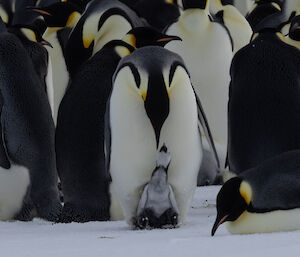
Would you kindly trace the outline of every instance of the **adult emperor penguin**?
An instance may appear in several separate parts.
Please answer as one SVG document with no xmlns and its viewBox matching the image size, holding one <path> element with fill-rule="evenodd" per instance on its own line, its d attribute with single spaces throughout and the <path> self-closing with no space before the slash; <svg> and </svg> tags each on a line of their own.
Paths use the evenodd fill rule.
<svg viewBox="0 0 300 257">
<path fill-rule="evenodd" d="M 15 34 L 19 39 L 23 45 L 32 61 L 34 69 L 35 69 L 36 73 L 40 79 L 42 88 L 44 89 L 48 97 L 49 103 L 51 107 L 52 113 L 53 115 L 54 108 L 53 89 L 52 72 L 51 59 L 48 52 L 45 47 L 53 48 L 51 44 L 43 38 L 39 30 L 33 25 L 13 25 L 7 30 L 10 32 Z"/>
<path fill-rule="evenodd" d="M 60 177 L 65 201 L 61 221 L 64 222 L 69 222 L 73 221 L 82 222 L 93 220 L 122 219 L 122 211 L 118 211 L 114 199 L 110 199 L 108 195 L 108 180 L 105 169 L 104 144 L 104 119 L 106 107 L 106 103 L 110 94 L 112 86 L 112 76 L 121 58 L 129 54 L 138 48 L 148 45 L 158 45 L 163 46 L 169 41 L 179 38 L 166 35 L 146 27 L 141 27 L 132 29 L 123 40 L 114 40 L 108 43 L 84 64 L 80 68 L 72 80 L 60 106 L 56 134 L 56 147 L 58 171 Z"/>
<path fill-rule="evenodd" d="M 140 228 L 145 228 L 150 227 L 160 228 L 166 225 L 169 226 L 176 227 L 178 220 L 178 209 L 174 194 L 172 187 L 168 184 L 167 179 L 167 175 L 168 167 L 170 164 L 171 159 L 171 155 L 168 151 L 167 147 L 163 145 L 157 155 L 156 166 L 152 174 L 151 179 L 148 184 L 146 184 L 141 197 L 137 210 L 137 226 Z"/>
<path fill-rule="evenodd" d="M 41 8 L 34 7 L 32 10 L 41 14 L 44 18 L 47 25 L 47 28 L 43 36 L 53 47 L 48 49 L 51 58 L 52 64 L 53 83 L 54 89 L 54 120 L 56 125 L 57 115 L 60 103 L 66 91 L 68 85 L 69 79 L 69 75 L 66 64 L 64 55 L 65 45 L 68 39 L 69 34 L 81 16 L 80 12 L 80 8 L 75 5 L 68 2 L 59 2 L 47 7 Z"/>
<path fill-rule="evenodd" d="M 7 25 L 11 25 L 13 17 L 14 7 L 14 1 L 12 0 L 0 0 L 0 16 L 3 22 Z"/>
<path fill-rule="evenodd" d="M 285 43 L 290 44 L 288 45 L 294 46 L 300 50 L 300 15 L 296 15 L 292 20 L 290 25 L 290 29 L 288 34 L 285 38 Z"/>
<path fill-rule="evenodd" d="M 138 0 L 140 1 L 136 1 L 132 7 L 141 17 L 145 18 L 148 23 L 152 26 L 161 31 L 162 31 L 169 25 L 177 21 L 178 18 L 180 14 L 179 9 L 177 5 L 177 1 L 171 0 L 154 0 L 150 1 L 146 0 Z"/>
<path fill-rule="evenodd" d="M 300 105 L 298 100 L 300 96 L 299 71 L 300 57 L 299 50 L 293 46 L 286 44 L 284 36 L 275 29 L 271 28 L 264 28 L 254 35 L 252 42 L 237 53 L 232 61 L 231 72 L 230 97 L 228 107 L 228 162 L 230 170 L 238 174 L 245 170 L 256 166 L 260 164 L 265 160 L 281 153 L 295 149 L 299 149 L 300 145 L 300 136 L 298 132 L 300 128 Z"/>
<path fill-rule="evenodd" d="M 1 209 L 1 214 L 9 211 L 10 215 L 6 215 L 5 219 L 10 219 L 14 217 L 23 220 L 30 220 L 32 217 L 32 213 L 36 212 L 37 216 L 52 221 L 56 221 L 60 215 L 61 209 L 61 205 L 58 197 L 57 182 L 54 142 L 54 134 L 55 130 L 51 114 L 51 109 L 44 89 L 34 67 L 32 60 L 19 39 L 11 33 L 3 32 L 0 35 L 0 65 L 1 81 L 0 85 L 1 95 L 1 151 L 1 167 L 8 170 L 1 170 L 1 201 L 8 205 L 7 208 L 14 208 L 12 209 Z"/>
<path fill-rule="evenodd" d="M 142 22 L 132 10 L 124 4 L 116 0 L 101 0 L 103 1 L 92 0 L 87 6 L 84 12 L 70 35 L 66 48 L 66 60 L 68 69 L 71 77 L 75 74 L 78 67 L 86 60 L 101 49 L 108 42 L 115 39 L 121 39 L 128 31 L 134 27 L 141 26 Z"/>
<path fill-rule="evenodd" d="M 221 24 L 217 22 L 213 22 L 209 15 L 209 1 L 205 0 L 195 1 L 197 0 L 185 0 L 183 3 L 184 11 L 177 22 L 171 25 L 166 32 L 167 34 L 176 35 L 182 38 L 182 42 L 170 42 L 166 48 L 179 54 L 182 56 L 191 75 L 191 79 L 196 93 L 201 101 L 208 120 L 220 159 L 221 166 L 224 167 L 226 157 L 227 141 L 227 113 L 228 89 L 230 80 L 229 71 L 232 58 L 232 46 L 230 36 L 227 29 Z"/>
<path fill-rule="evenodd" d="M 179 212 L 178 219 L 179 225 L 183 222 L 190 205 L 196 186 L 197 178 L 202 158 L 202 150 L 201 137 L 198 125 L 198 114 L 201 120 L 205 120 L 202 107 L 198 113 L 195 93 L 191 84 L 189 76 L 182 59 L 179 55 L 160 47 L 154 46 L 148 46 L 137 50 L 130 55 L 122 59 L 117 68 L 113 78 L 113 89 L 107 107 L 106 131 L 105 140 L 107 169 L 112 179 L 110 186 L 110 192 L 115 195 L 120 204 L 127 222 L 134 227 L 137 219 L 137 209 L 144 185 L 150 181 L 152 172 L 155 167 L 157 150 L 165 143 L 173 157 L 168 169 L 168 182 L 173 188 Z M 210 131 L 206 123 L 203 123 L 206 132 Z M 209 139 L 213 145 L 212 138 Z"/>
<path fill-rule="evenodd" d="M 233 41 L 233 52 L 236 53 L 240 49 L 249 43 L 252 35 L 252 30 L 248 22 L 243 15 L 239 12 L 237 8 L 232 5 L 224 3 L 224 0 L 210 0 L 210 10 L 213 15 L 228 29 Z"/>
<path fill-rule="evenodd" d="M 231 179 L 224 184 L 217 196 L 217 217 L 212 230 L 212 237 L 217 229 L 222 223 L 226 222 L 228 231 L 234 234 L 262 233 L 286 231 L 300 229 L 300 222 L 299 218 L 300 212 L 300 202 L 299 198 L 300 190 L 300 150 L 283 153 L 266 161 L 257 167 L 247 170 L 237 177 Z"/>
<path fill-rule="evenodd" d="M 253 6 L 246 16 L 246 18 L 253 29 L 254 30 L 256 30 L 256 27 L 260 24 L 258 23 L 263 22 L 263 20 L 276 13 L 281 13 L 283 10 L 283 1 L 281 0 L 260 0 L 254 2 Z"/>
</svg>

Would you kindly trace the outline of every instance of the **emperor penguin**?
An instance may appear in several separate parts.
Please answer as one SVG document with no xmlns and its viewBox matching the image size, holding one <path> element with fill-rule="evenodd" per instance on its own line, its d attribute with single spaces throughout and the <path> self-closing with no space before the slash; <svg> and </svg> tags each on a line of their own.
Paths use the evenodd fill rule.
<svg viewBox="0 0 300 257">
<path fill-rule="evenodd" d="M 285 38 L 284 42 L 299 49 L 300 51 L 300 15 L 298 15 L 294 17 L 291 22 L 289 32 L 287 36 Z"/>
<path fill-rule="evenodd" d="M 40 79 L 42 88 L 44 89 L 47 95 L 50 106 L 52 111 L 52 116 L 54 112 L 54 97 L 52 75 L 52 71 L 51 58 L 46 48 L 47 47 L 52 48 L 53 46 L 47 41 L 43 38 L 39 30 L 33 25 L 13 25 L 7 30 L 14 34 L 18 37 L 22 44 L 25 49 L 26 49 L 27 53 L 31 59 L 36 73 Z"/>
<path fill-rule="evenodd" d="M 233 53 L 236 53 L 240 49 L 249 43 L 253 32 L 252 31 L 251 27 L 248 22 L 243 15 L 239 12 L 237 8 L 230 4 L 224 3 L 224 0 L 210 0 L 210 12 L 228 29 L 233 41 Z"/>
<path fill-rule="evenodd" d="M 167 179 L 167 175 L 168 167 L 170 164 L 171 159 L 171 155 L 168 150 L 164 143 L 157 155 L 156 166 L 152 174 L 151 179 L 145 186 L 137 209 L 137 226 L 140 228 L 148 228 L 146 227 L 155 228 L 160 228 L 165 226 L 172 227 L 176 227 L 178 220 L 178 209 L 174 194 L 172 187 L 168 184 Z"/>
<path fill-rule="evenodd" d="M 258 166 L 250 169 L 244 172 L 238 176 L 227 181 L 220 190 L 217 196 L 217 217 L 212 230 L 212 237 L 217 229 L 222 223 L 226 222 L 227 228 L 230 233 L 235 234 L 267 233 L 274 232 L 288 231 L 300 229 L 300 222 L 299 218 L 300 212 L 300 202 L 299 198 L 300 190 L 300 151 L 296 150 L 283 153 L 267 160 Z"/>
<path fill-rule="evenodd" d="M 59 109 L 58 120 L 56 131 L 56 149 L 58 170 L 61 181 L 62 189 L 64 196 L 64 206 L 61 219 L 62 222 L 84 222 L 92 220 L 118 220 L 124 217 L 113 195 L 111 200 L 109 196 L 108 185 L 109 181 L 105 168 L 104 143 L 104 119 L 107 101 L 109 97 L 112 87 L 112 76 L 121 58 L 129 54 L 138 48 L 148 45 L 156 45 L 163 46 L 171 40 L 179 39 L 178 37 L 174 37 L 163 34 L 151 28 L 143 27 L 131 29 L 122 40 L 114 40 L 109 42 L 99 51 L 82 65 L 72 80 L 63 99 Z"/>
<path fill-rule="evenodd" d="M 258 25 L 271 15 L 273 15 L 277 13 L 282 13 L 283 9 L 283 1 L 281 0 L 259 0 L 254 3 L 252 8 L 249 11 L 246 16 L 246 18 L 254 31 L 256 31 Z"/>
<path fill-rule="evenodd" d="M 54 91 L 54 121 L 56 125 L 57 120 L 57 116 L 60 103 L 66 91 L 69 81 L 69 75 L 66 64 L 65 57 L 65 45 L 68 39 L 70 33 L 73 28 L 81 17 L 80 8 L 75 5 L 68 2 L 60 2 L 43 8 L 33 7 L 32 10 L 43 15 L 44 18 L 47 25 L 47 28 L 43 36 L 54 48 L 47 48 L 51 58 L 52 68 L 52 75 Z"/>
<path fill-rule="evenodd" d="M 230 79 L 229 71 L 233 53 L 231 38 L 227 29 L 221 24 L 212 20 L 209 13 L 209 1 L 205 0 L 196 1 L 192 0 L 185 0 L 183 3 L 184 11 L 179 18 L 178 22 L 171 25 L 166 31 L 167 34 L 176 35 L 182 38 L 182 42 L 171 42 L 166 45 L 166 49 L 173 51 L 178 54 L 181 55 L 190 73 L 193 86 L 197 95 L 200 99 L 207 117 L 218 153 L 220 160 L 221 167 L 225 166 L 227 143 L 227 113 L 228 91 Z M 206 145 L 204 149 L 208 149 Z"/>
<path fill-rule="evenodd" d="M 177 20 L 180 15 L 179 8 L 176 0 L 154 0 L 150 1 L 146 0 L 138 0 L 140 1 L 136 1 L 132 7 L 137 13 L 141 17 L 145 19 L 149 24 L 160 31 L 164 31 L 165 28 L 169 25 L 177 21 Z"/>
<path fill-rule="evenodd" d="M 142 23 L 138 16 L 127 6 L 117 0 L 103 0 L 101 1 L 93 0 L 88 3 L 84 12 L 69 36 L 69 39 L 66 46 L 66 63 L 71 77 L 75 74 L 78 67 L 86 60 L 101 49 L 108 42 L 115 39 L 121 39 L 128 31 L 134 27 L 141 26 Z"/>
<path fill-rule="evenodd" d="M 199 101 L 197 101 L 187 70 L 181 57 L 174 53 L 158 46 L 148 46 L 135 51 L 121 60 L 113 77 L 113 89 L 107 106 L 105 123 L 106 129 L 105 140 L 106 162 L 107 170 L 111 177 L 110 192 L 115 195 L 120 204 L 127 223 L 134 227 L 137 221 L 137 209 L 142 193 L 144 185 L 150 181 L 152 172 L 155 167 L 156 153 L 164 143 L 168 146 L 168 150 L 173 157 L 168 169 L 168 183 L 172 186 L 179 211 L 178 216 L 178 224 L 182 224 L 184 220 L 194 194 L 197 182 L 197 175 L 199 171 L 202 158 L 202 150 L 201 137 L 198 125 L 198 118 L 206 120 Z M 206 123 L 202 123 L 206 132 L 210 131 Z M 211 136 L 208 140 L 213 144 Z"/>
<path fill-rule="evenodd" d="M 0 202 L 4 204 L 1 208 L 1 219 L 10 219 L 14 218 L 22 220 L 31 220 L 35 212 L 38 217 L 53 221 L 57 221 L 61 212 L 61 206 L 58 195 L 54 140 L 55 129 L 51 114 L 51 110 L 45 90 L 35 69 L 33 62 L 26 49 L 18 37 L 11 33 L 5 31 L 0 34 L 0 65 L 1 81 L 0 85 L 1 97 L 1 141 L 0 146 L 1 172 L 1 198 Z M 26 34 L 26 28 L 22 31 Z"/>
<path fill-rule="evenodd" d="M 300 128 L 300 105 L 298 100 L 300 96 L 299 72 L 300 56 L 299 49 L 286 43 L 286 38 L 279 32 L 277 28 L 263 28 L 254 35 L 252 42 L 238 52 L 233 59 L 231 69 L 231 79 L 228 108 L 228 162 L 230 170 L 238 174 L 244 171 L 260 164 L 265 160 L 281 153 L 300 148 L 300 136 L 298 132 Z"/>
<path fill-rule="evenodd" d="M 2 20 L 6 25 L 10 26 L 12 22 L 14 10 L 15 4 L 14 0 L 0 0 L 0 16 Z"/>
</svg>

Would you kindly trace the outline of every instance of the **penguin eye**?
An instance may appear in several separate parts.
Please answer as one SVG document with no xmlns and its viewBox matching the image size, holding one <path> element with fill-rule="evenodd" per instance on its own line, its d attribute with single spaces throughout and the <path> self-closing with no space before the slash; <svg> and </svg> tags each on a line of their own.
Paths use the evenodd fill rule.
<svg viewBox="0 0 300 257">
<path fill-rule="evenodd" d="M 129 66 L 129 68 L 130 68 L 135 80 L 136 85 L 138 89 L 140 88 L 141 80 L 139 73 L 136 67 L 131 63 L 128 63 L 123 66 Z"/>
</svg>

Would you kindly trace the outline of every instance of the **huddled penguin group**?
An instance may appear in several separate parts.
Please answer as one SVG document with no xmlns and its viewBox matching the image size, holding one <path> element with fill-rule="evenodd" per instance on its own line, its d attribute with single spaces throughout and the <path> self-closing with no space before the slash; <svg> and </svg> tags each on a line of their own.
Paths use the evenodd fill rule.
<svg viewBox="0 0 300 257">
<path fill-rule="evenodd" d="M 227 222 L 230 233 L 249 233 L 293 230 L 300 228 L 298 219 L 300 204 L 297 200 L 300 178 L 300 69 L 300 30 L 299 1 L 279 0 L 232 1 L 220 0 L 63 0 L 0 0 L 0 130 L 0 220 L 30 220 L 35 217 L 62 223 L 116 220 L 125 219 L 132 228 L 148 228 L 177 227 L 184 223 L 197 185 L 224 184 L 217 197 L 217 217 L 212 229 L 212 236 L 223 222 Z"/>
</svg>

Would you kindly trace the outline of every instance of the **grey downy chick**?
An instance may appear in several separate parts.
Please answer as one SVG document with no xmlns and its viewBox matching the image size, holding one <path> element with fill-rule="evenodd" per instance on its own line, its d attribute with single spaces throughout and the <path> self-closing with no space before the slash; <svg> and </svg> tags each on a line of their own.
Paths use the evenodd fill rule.
<svg viewBox="0 0 300 257">
<path fill-rule="evenodd" d="M 171 186 L 167 181 L 167 172 L 171 159 L 171 155 L 164 143 L 160 150 L 157 154 L 156 167 L 153 172 L 151 179 L 148 184 L 146 184 L 137 209 L 137 227 L 144 229 L 149 228 L 176 227 L 178 221 L 178 213 L 179 213 L 173 190 Z"/>
</svg>

